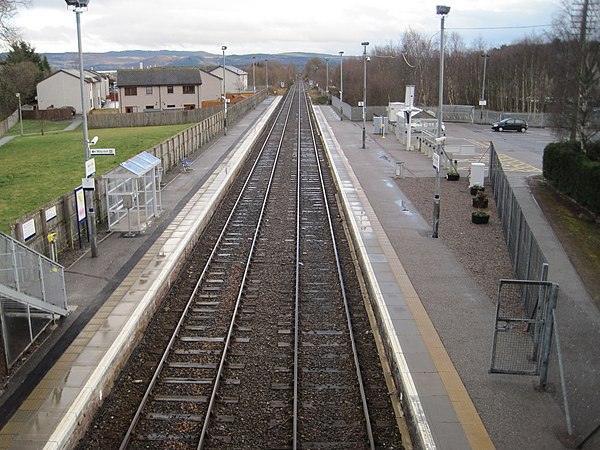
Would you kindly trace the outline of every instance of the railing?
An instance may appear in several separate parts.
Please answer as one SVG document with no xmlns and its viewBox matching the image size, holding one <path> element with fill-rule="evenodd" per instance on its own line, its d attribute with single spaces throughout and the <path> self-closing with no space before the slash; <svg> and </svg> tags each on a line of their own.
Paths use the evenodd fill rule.
<svg viewBox="0 0 600 450">
<path fill-rule="evenodd" d="M 60 265 L 0 232 L 0 321 L 4 346 L 3 351 L 7 367 L 11 367 L 26 350 L 40 333 L 52 322 L 54 314 L 67 315 L 67 300 L 64 276 L 64 268 Z"/>
</svg>

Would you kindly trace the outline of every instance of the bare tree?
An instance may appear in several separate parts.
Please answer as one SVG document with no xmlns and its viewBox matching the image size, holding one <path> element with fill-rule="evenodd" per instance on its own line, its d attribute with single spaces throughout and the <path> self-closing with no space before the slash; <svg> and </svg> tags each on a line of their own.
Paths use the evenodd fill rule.
<svg viewBox="0 0 600 450">
<path fill-rule="evenodd" d="M 28 4 L 30 0 L 0 0 L 0 42 L 4 43 L 8 43 L 16 39 L 17 35 L 16 29 L 14 27 L 12 22 L 17 13 L 17 8 Z"/>
<path fill-rule="evenodd" d="M 599 65 L 600 55 L 600 0 L 575 0 L 563 2 L 562 13 L 557 19 L 553 28 L 554 36 L 553 44 L 556 50 L 558 62 L 562 69 L 553 73 L 553 104 L 554 108 L 553 123 L 556 130 L 572 141 L 579 141 L 584 152 L 588 144 L 599 132 L 599 124 L 592 121 L 592 111 L 600 106 L 600 69 Z"/>
</svg>

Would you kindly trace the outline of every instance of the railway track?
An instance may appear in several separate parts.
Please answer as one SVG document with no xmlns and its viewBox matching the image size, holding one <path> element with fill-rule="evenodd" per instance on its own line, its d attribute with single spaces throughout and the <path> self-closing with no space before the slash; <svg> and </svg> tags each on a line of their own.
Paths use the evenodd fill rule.
<svg viewBox="0 0 600 450">
<path fill-rule="evenodd" d="M 403 448 L 379 365 L 369 360 L 367 369 L 361 368 L 361 360 L 374 348 L 367 318 L 345 240 L 327 165 L 313 121 L 312 110 L 302 84 L 292 86 L 238 195 L 213 246 L 202 264 L 191 263 L 194 269 L 183 270 L 190 285 L 187 300 L 168 312 L 180 314 L 160 355 L 151 365 L 156 369 L 148 379 L 134 414 L 121 414 L 130 422 L 125 432 L 114 431 L 120 438 L 120 449 L 157 448 L 295 449 L 299 448 L 346 449 Z M 88 437 L 88 442 L 99 442 L 99 438 Z M 353 321 L 359 323 L 358 339 Z M 344 278 L 352 276 L 351 288 Z"/>
</svg>

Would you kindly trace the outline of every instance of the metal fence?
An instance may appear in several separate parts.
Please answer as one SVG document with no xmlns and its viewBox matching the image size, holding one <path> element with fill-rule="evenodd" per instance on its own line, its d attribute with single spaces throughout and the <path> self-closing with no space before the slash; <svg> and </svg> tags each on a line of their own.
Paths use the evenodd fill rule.
<svg viewBox="0 0 600 450">
<path fill-rule="evenodd" d="M 543 266 L 547 261 L 540 248 L 523 214 L 519 203 L 515 196 L 492 143 L 490 145 L 489 178 L 506 239 L 508 249 L 516 278 L 523 280 L 539 280 L 542 273 Z"/>
<path fill-rule="evenodd" d="M 0 232 L 0 324 L 4 346 L 3 350 L 7 367 L 11 367 L 27 349 L 35 339 L 52 321 L 54 312 L 64 315 L 67 311 L 67 299 L 64 278 L 64 268 L 58 264 L 4 234 Z"/>
</svg>

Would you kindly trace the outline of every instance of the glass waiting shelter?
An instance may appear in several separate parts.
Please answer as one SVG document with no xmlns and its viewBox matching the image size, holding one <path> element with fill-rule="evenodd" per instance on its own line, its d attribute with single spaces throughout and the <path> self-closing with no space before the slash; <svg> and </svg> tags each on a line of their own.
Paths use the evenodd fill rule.
<svg viewBox="0 0 600 450">
<path fill-rule="evenodd" d="M 126 161 L 111 171 L 103 175 L 107 202 L 109 230 L 133 234 L 144 231 L 149 225 L 154 217 L 159 215 L 161 208 L 160 184 L 162 173 L 161 160 L 146 152 L 142 152 Z"/>
</svg>

